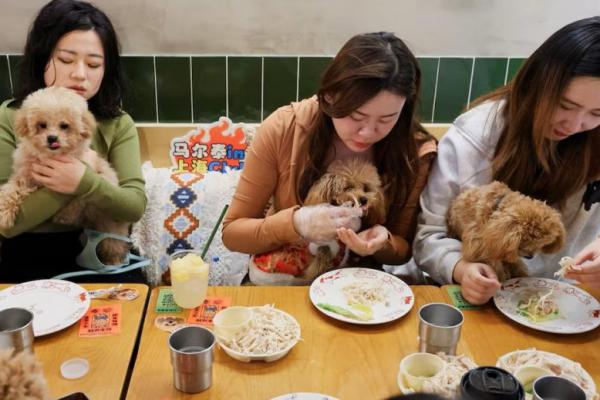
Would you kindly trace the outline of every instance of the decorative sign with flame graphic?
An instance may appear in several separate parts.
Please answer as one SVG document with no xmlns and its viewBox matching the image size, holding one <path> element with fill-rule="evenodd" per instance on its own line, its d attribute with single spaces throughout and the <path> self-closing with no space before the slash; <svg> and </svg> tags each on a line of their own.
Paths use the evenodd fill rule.
<svg viewBox="0 0 600 400">
<path fill-rule="evenodd" d="M 197 172 L 203 174 L 209 171 L 217 171 L 224 172 L 228 169 L 243 169 L 247 143 L 246 137 L 254 134 L 254 128 L 242 123 L 234 124 L 228 117 L 220 117 L 218 121 L 210 124 L 202 124 L 182 137 L 172 139 L 170 149 L 170 156 L 175 172 Z"/>
</svg>

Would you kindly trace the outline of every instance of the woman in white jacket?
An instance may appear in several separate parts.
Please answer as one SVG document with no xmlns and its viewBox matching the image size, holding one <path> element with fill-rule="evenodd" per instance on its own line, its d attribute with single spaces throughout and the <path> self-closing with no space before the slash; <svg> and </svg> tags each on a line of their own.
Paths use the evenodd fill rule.
<svg viewBox="0 0 600 400">
<path fill-rule="evenodd" d="M 473 304 L 486 303 L 499 288 L 500 284 L 492 268 L 486 264 L 467 262 L 461 259 L 461 242 L 447 235 L 446 216 L 449 205 L 458 194 L 466 189 L 496 180 L 504 182 L 513 189 L 546 202 L 559 210 L 567 232 L 565 247 L 557 254 L 540 254 L 525 262 L 531 276 L 551 277 L 559 267 L 558 261 L 564 256 L 575 256 L 575 266 L 567 277 L 600 288 L 600 205 L 600 120 L 600 16 L 574 22 L 557 31 L 530 56 L 512 82 L 478 101 L 476 106 L 457 118 L 439 144 L 438 157 L 421 198 L 422 209 L 414 245 L 414 262 L 440 284 L 460 282 L 463 296 Z"/>
</svg>

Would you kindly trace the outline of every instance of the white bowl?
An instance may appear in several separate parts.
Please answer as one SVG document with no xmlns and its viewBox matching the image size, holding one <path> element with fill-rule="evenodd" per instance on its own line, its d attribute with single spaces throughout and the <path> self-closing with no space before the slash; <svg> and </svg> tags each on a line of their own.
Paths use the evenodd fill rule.
<svg viewBox="0 0 600 400">
<path fill-rule="evenodd" d="M 530 399 L 532 396 L 532 390 L 533 382 L 538 378 L 542 376 L 555 375 L 555 374 L 548 370 L 537 366 L 526 365 L 518 368 L 513 374 L 518 381 L 522 384 L 525 390 L 526 395 L 526 399 Z"/>
<path fill-rule="evenodd" d="M 231 340 L 239 332 L 246 328 L 251 320 L 253 315 L 252 309 L 248 307 L 238 306 L 231 306 L 219 311 L 213 318 L 214 332 L 216 336 L 226 340 Z"/>
<path fill-rule="evenodd" d="M 270 362 L 275 361 L 283 357 L 295 346 L 300 338 L 300 326 L 295 318 L 289 314 L 279 309 L 273 308 L 273 311 L 278 312 L 291 321 L 296 327 L 296 338 L 290 342 L 290 344 L 283 349 L 272 353 L 256 354 L 247 354 L 239 352 L 230 348 L 217 336 L 216 339 L 219 345 L 230 357 L 243 362 L 259 361 Z M 254 310 L 261 307 L 250 307 Z"/>
<path fill-rule="evenodd" d="M 399 376 L 398 380 L 402 390 L 409 389 L 418 392 L 425 381 L 432 379 L 444 372 L 447 363 L 440 357 L 434 354 L 426 353 L 413 353 L 401 359 Z"/>
</svg>

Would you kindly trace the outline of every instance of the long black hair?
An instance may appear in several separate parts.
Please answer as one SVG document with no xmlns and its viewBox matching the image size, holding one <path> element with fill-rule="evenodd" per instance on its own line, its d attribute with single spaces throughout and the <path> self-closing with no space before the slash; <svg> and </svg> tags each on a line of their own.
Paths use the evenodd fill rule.
<svg viewBox="0 0 600 400">
<path fill-rule="evenodd" d="M 67 33 L 78 30 L 85 31 L 92 30 L 98 34 L 104 50 L 104 75 L 98 93 L 88 100 L 90 111 L 99 119 L 108 119 L 113 118 L 121 114 L 121 105 L 124 88 L 119 52 L 119 45 L 116 33 L 111 22 L 103 12 L 91 4 L 83 1 L 73 0 L 52 0 L 42 8 L 33 23 L 29 31 L 20 68 L 19 81 L 15 98 L 18 105 L 31 93 L 46 86 L 44 79 L 44 73 L 47 65 L 52 56 L 58 41 Z"/>
</svg>

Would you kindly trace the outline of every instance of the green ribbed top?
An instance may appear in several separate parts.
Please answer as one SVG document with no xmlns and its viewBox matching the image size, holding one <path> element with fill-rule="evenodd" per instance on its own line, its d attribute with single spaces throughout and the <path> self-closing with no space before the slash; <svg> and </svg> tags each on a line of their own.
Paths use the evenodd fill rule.
<svg viewBox="0 0 600 400">
<path fill-rule="evenodd" d="M 52 223 L 52 216 L 75 197 L 83 198 L 100 209 L 112 218 L 123 221 L 134 222 L 140 219 L 145 209 L 146 202 L 140 157 L 138 135 L 133 121 L 127 113 L 110 120 L 100 121 L 91 142 L 92 149 L 108 160 L 117 173 L 119 180 L 119 186 L 114 186 L 97 174 L 88 166 L 74 194 L 61 194 L 45 188 L 41 188 L 29 195 L 22 204 L 15 225 L 9 229 L 0 229 L 0 235 L 4 237 L 12 237 L 25 232 L 56 232 L 72 230 L 73 227 Z M 17 143 L 13 128 L 15 108 L 11 107 L 12 99 L 0 104 L 0 184 L 6 183 L 12 172 L 12 154 L 16 147 Z"/>
</svg>

